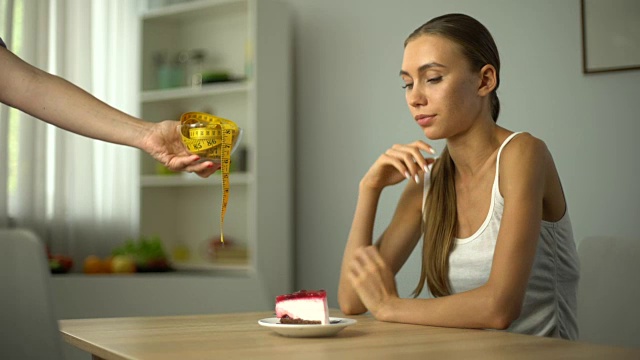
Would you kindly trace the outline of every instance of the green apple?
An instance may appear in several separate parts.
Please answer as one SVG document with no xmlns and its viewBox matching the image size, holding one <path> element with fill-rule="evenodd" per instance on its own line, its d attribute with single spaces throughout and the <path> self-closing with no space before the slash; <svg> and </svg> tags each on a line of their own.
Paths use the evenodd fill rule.
<svg viewBox="0 0 640 360">
<path fill-rule="evenodd" d="M 136 267 L 135 260 L 131 256 L 125 255 L 117 255 L 112 258 L 111 265 L 111 271 L 114 273 L 131 273 L 136 272 Z"/>
</svg>

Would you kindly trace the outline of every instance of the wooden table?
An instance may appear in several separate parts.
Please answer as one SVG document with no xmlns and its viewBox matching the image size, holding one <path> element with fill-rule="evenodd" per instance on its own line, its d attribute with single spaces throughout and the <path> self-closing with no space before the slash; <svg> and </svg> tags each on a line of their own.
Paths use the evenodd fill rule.
<svg viewBox="0 0 640 360">
<path fill-rule="evenodd" d="M 69 343 L 92 354 L 94 359 L 170 359 L 174 360 L 205 359 L 340 359 L 491 359 L 564 359 L 568 358 L 613 359 L 640 359 L 640 349 L 629 349 L 486 330 L 454 329 L 380 322 L 367 315 L 349 317 L 358 321 L 356 325 L 349 326 L 333 337 L 319 338 L 296 338 L 284 337 L 256 323 L 260 319 L 274 316 L 272 312 L 187 316 L 112 318 L 63 320 L 59 322 L 63 338 Z M 340 314 L 332 311 L 332 316 L 345 317 Z"/>
</svg>

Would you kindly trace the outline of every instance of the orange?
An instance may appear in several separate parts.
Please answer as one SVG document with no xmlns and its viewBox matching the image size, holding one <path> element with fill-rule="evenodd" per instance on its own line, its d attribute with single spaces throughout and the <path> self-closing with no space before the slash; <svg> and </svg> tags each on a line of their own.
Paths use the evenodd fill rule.
<svg viewBox="0 0 640 360">
<path fill-rule="evenodd" d="M 98 256 L 94 255 L 91 255 L 84 259 L 83 270 L 85 274 L 96 274 L 101 273 L 103 272 L 103 268 L 102 261 Z"/>
<path fill-rule="evenodd" d="M 102 272 L 107 273 L 111 273 L 112 271 L 112 261 L 113 257 L 111 256 L 107 256 L 109 257 L 104 258 L 102 262 Z"/>
</svg>

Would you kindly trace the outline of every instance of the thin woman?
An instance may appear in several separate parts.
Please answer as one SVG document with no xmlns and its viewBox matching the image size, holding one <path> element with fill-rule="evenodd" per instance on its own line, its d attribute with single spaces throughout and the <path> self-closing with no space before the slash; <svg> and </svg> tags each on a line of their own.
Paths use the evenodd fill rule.
<svg viewBox="0 0 640 360">
<path fill-rule="evenodd" d="M 357 205 L 343 259 L 338 295 L 341 310 L 346 314 L 357 314 L 368 311 L 379 320 L 386 321 L 463 328 L 502 329 L 520 333 L 573 339 L 577 338 L 576 309 L 576 290 L 579 274 L 578 259 L 566 203 L 559 176 L 550 153 L 544 142 L 527 133 L 517 133 L 497 125 L 500 103 L 496 92 L 500 82 L 500 62 L 497 47 L 489 31 L 475 19 L 461 14 L 450 14 L 435 18 L 418 28 L 406 39 L 401 72 L 408 106 L 416 124 L 427 139 L 446 139 L 446 146 L 438 158 L 425 157 L 423 153 L 436 153 L 426 141 L 394 145 L 377 159 L 360 181 Z M 373 245 L 374 219 L 380 195 L 384 188 L 406 180 L 406 184 L 390 224 Z M 421 239 L 423 243 L 421 276 L 412 298 L 399 298 L 394 278 Z M 424 289 L 427 293 L 426 298 L 417 298 Z"/>
</svg>

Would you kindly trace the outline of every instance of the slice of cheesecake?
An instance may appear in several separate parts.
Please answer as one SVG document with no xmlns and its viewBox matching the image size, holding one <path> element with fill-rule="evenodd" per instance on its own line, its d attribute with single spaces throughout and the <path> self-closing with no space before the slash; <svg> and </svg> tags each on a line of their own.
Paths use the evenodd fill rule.
<svg viewBox="0 0 640 360">
<path fill-rule="evenodd" d="M 329 324 L 329 318 L 326 291 L 324 290 L 312 291 L 303 290 L 290 294 L 280 295 L 276 297 L 276 316 L 280 319 L 280 323 L 285 324 L 320 324 L 324 325 Z"/>
</svg>

